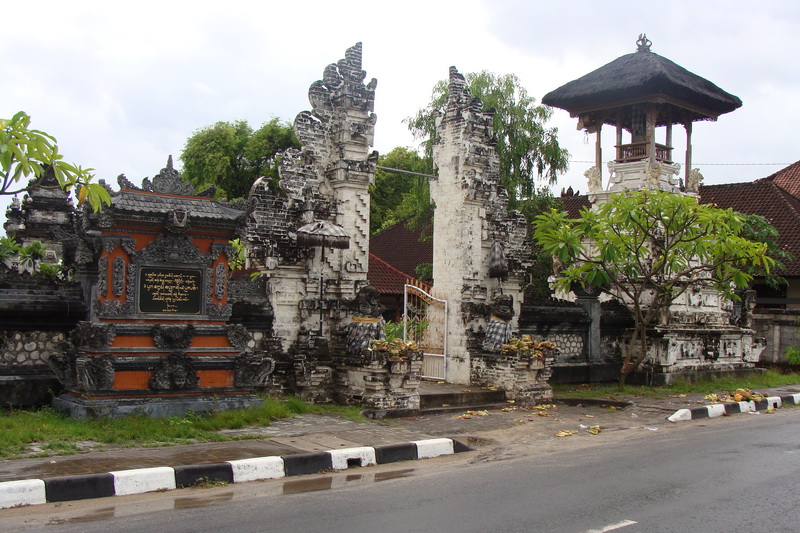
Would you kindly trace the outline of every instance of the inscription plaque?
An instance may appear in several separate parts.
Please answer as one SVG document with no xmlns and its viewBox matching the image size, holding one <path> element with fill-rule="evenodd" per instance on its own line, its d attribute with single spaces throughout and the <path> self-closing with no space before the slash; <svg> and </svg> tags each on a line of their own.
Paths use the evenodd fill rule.
<svg viewBox="0 0 800 533">
<path fill-rule="evenodd" d="M 202 306 L 202 297 L 203 275 L 201 269 L 186 269 L 151 267 L 140 267 L 139 286 L 139 313 L 200 314 Z"/>
</svg>

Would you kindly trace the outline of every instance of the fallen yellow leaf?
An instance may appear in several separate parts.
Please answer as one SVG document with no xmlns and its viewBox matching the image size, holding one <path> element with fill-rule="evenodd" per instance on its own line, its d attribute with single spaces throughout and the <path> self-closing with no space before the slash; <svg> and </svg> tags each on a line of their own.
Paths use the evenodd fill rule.
<svg viewBox="0 0 800 533">
<path fill-rule="evenodd" d="M 562 430 L 555 434 L 555 436 L 560 437 L 566 437 L 571 436 L 577 433 L 577 431 L 571 430 Z"/>
</svg>

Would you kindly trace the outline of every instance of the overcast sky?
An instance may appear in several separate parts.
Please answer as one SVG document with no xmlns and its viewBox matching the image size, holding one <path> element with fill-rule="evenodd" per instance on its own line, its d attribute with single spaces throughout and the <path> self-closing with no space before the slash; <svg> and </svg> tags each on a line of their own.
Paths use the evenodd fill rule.
<svg viewBox="0 0 800 533">
<path fill-rule="evenodd" d="M 384 154 L 397 146 L 417 146 L 403 121 L 427 103 L 435 81 L 446 78 L 451 64 L 464 73 L 485 70 L 517 74 L 530 95 L 536 98 L 635 49 L 635 40 L 643 31 L 652 42 L 652 50 L 742 98 L 743 107 L 712 122 L 696 123 L 693 136 L 693 165 L 700 168 L 707 184 L 747 181 L 766 176 L 800 159 L 793 123 L 800 115 L 800 3 L 790 0 L 644 2 L 640 1 L 407 0 L 402 2 L 306 0 L 292 2 L 139 0 L 135 2 L 41 1 L 14 1 L 4 6 L 0 48 L 3 69 L 0 84 L 0 118 L 24 110 L 32 116 L 32 126 L 55 135 L 66 160 L 96 169 L 96 176 L 116 184 L 116 176 L 123 173 L 134 183 L 159 172 L 171 153 L 180 169 L 179 155 L 187 138 L 196 130 L 219 121 L 246 119 L 254 128 L 274 117 L 291 122 L 299 112 L 310 108 L 306 94 L 311 83 L 321 78 L 325 66 L 343 57 L 346 48 L 361 40 L 368 79 L 377 77 L 375 149 Z M 570 170 L 555 186 L 586 190 L 583 172 L 593 163 L 594 140 L 585 138 L 567 112 L 558 109 L 549 125 L 558 127 L 560 142 L 572 153 Z M 680 127 L 675 130 L 676 160 L 682 161 L 684 132 Z M 611 154 L 610 144 L 604 149 L 606 160 Z"/>
</svg>

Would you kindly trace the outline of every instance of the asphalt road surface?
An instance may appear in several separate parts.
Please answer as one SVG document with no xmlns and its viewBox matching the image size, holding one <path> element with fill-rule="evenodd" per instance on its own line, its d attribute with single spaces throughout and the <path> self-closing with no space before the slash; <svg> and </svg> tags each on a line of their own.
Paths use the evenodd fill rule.
<svg viewBox="0 0 800 533">
<path fill-rule="evenodd" d="M 774 414 L 742 415 L 662 426 L 658 428 L 605 432 L 596 437 L 586 434 L 421 461 L 350 470 L 339 473 L 208 488 L 194 488 L 163 493 L 45 505 L 0 511 L 0 531 L 119 532 L 125 531 L 169 533 L 210 531 L 239 532 L 470 532 L 477 531 L 578 533 L 589 532 L 800 532 L 800 408 L 784 408 Z"/>
</svg>

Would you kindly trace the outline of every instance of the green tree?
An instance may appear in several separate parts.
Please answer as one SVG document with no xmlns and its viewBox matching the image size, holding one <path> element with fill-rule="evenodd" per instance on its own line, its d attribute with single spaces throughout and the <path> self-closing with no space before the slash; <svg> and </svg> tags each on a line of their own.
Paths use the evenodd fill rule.
<svg viewBox="0 0 800 533">
<path fill-rule="evenodd" d="M 230 122 L 221 121 L 196 131 L 187 141 L 180 157 L 183 164 L 182 176 L 199 190 L 215 185 L 225 195 L 230 198 L 238 198 L 246 196 L 255 180 L 263 176 L 270 177 L 273 181 L 277 181 L 277 155 L 287 148 L 299 146 L 292 127 L 274 118 L 254 131 L 245 120 Z"/>
<path fill-rule="evenodd" d="M 512 74 L 496 75 L 487 71 L 465 74 L 466 81 L 471 94 L 481 99 L 485 108 L 494 108 L 493 126 L 500 163 L 500 182 L 508 191 L 511 208 L 517 208 L 520 200 L 532 198 L 537 192 L 536 181 L 540 180 L 551 184 L 556 182 L 557 175 L 567 171 L 569 152 L 558 144 L 557 128 L 546 128 L 545 124 L 552 116 L 552 108 L 542 105 L 536 105 L 536 101 L 521 85 L 519 78 Z M 448 81 L 440 80 L 433 89 L 431 102 L 414 116 L 405 120 L 416 138 L 423 139 L 427 157 L 432 155 L 432 141 L 435 136 L 435 116 L 445 108 L 448 92 Z"/>
<path fill-rule="evenodd" d="M 82 204 L 87 200 L 95 211 L 99 210 L 103 204 L 110 204 L 111 200 L 109 193 L 102 185 L 91 183 L 93 176 L 91 168 L 83 168 L 77 165 L 67 163 L 59 152 L 55 137 L 42 131 L 30 128 L 31 117 L 21 110 L 10 119 L 0 119 L 0 195 L 13 195 L 39 187 L 45 187 L 44 182 L 47 173 L 51 172 L 59 187 L 68 192 L 77 189 L 77 201 Z M 20 182 L 27 178 L 25 185 Z"/>
<path fill-rule="evenodd" d="M 371 188 L 371 234 L 390 226 L 413 217 L 430 209 L 428 179 L 424 177 L 377 169 L 375 175 L 375 183 Z M 422 156 L 415 150 L 405 147 L 397 147 L 388 153 L 379 156 L 378 166 L 432 175 L 431 160 Z"/>
<path fill-rule="evenodd" d="M 772 289 L 777 289 L 782 285 L 787 285 L 787 280 L 775 272 L 781 272 L 785 267 L 782 261 L 795 259 L 793 255 L 779 246 L 776 241 L 779 235 L 777 229 L 763 216 L 751 214 L 742 215 L 744 219 L 744 227 L 741 235 L 749 240 L 767 244 L 767 255 L 775 260 L 772 270 L 766 271 L 762 267 L 752 266 L 746 267 L 747 272 L 757 278 L 762 278 L 765 284 Z"/>
<path fill-rule="evenodd" d="M 534 236 L 545 252 L 555 257 L 564 266 L 556 288 L 568 291 L 575 285 L 597 287 L 620 299 L 632 312 L 635 323 L 633 333 L 626 348 L 620 373 L 620 384 L 624 385 L 626 377 L 642 363 L 646 357 L 648 328 L 667 313 L 671 303 L 691 287 L 713 286 L 728 298 L 737 299 L 735 288 L 746 287 L 753 277 L 748 268 L 755 266 L 768 273 L 774 262 L 767 254 L 767 244 L 751 241 L 742 236 L 745 226 L 744 216 L 729 209 L 724 210 L 708 205 L 700 205 L 694 197 L 666 192 L 644 190 L 613 195 L 609 202 L 600 205 L 594 210 L 583 208 L 578 219 L 569 219 L 567 213 L 554 210 L 537 217 L 534 223 Z"/>
</svg>

